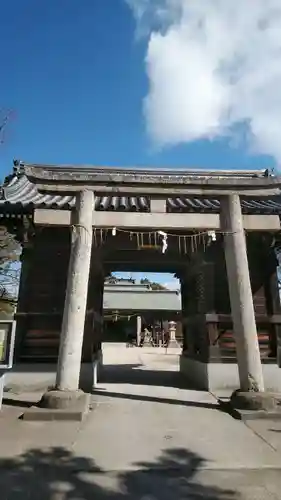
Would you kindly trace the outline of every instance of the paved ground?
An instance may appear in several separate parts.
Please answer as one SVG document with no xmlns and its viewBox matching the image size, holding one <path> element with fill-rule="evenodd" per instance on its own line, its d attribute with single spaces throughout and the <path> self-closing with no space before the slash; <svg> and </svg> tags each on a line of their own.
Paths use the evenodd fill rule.
<svg viewBox="0 0 281 500">
<path fill-rule="evenodd" d="M 247 426 L 221 411 L 213 395 L 185 388 L 177 374 L 178 356 L 170 352 L 166 355 L 151 350 L 131 349 L 119 349 L 118 360 L 112 351 L 105 353 L 105 367 L 102 379 L 92 399 L 92 410 L 83 424 L 69 423 L 27 423 L 17 419 L 24 407 L 41 396 L 36 392 L 12 395 L 0 417 L 0 498 L 4 500 L 30 499 L 53 500 L 145 500 L 214 499 L 230 500 L 281 499 L 281 422 L 255 422 Z"/>
</svg>

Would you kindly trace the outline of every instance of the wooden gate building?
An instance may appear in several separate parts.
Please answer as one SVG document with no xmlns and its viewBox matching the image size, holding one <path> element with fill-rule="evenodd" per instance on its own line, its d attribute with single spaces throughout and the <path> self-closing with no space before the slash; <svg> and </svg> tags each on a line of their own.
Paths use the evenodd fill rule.
<svg viewBox="0 0 281 500">
<path fill-rule="evenodd" d="M 252 331 L 246 348 L 248 361 L 256 327 L 258 342 L 258 357 L 264 363 L 274 363 L 281 367 L 281 314 L 277 274 L 281 208 L 280 179 L 269 175 L 267 171 L 160 171 L 86 167 L 31 165 L 16 162 L 12 174 L 7 176 L 1 190 L 0 208 L 1 224 L 19 240 L 22 246 L 22 270 L 18 305 L 16 314 L 17 330 L 16 360 L 47 358 L 51 349 L 58 349 L 61 334 L 66 335 L 74 320 L 77 329 L 83 321 L 82 344 L 82 358 L 89 361 L 102 340 L 102 310 L 104 277 L 113 271 L 174 272 L 181 282 L 182 306 L 181 318 L 184 334 L 183 359 L 203 366 L 211 362 L 236 362 L 239 357 L 238 337 Z M 74 279 L 88 289 L 84 315 L 81 321 L 81 305 L 76 305 Z M 247 275 L 251 284 L 250 303 L 247 297 Z M 240 254 L 244 239 L 247 246 L 247 255 Z M 89 271 L 84 280 L 79 274 L 87 273 L 87 258 L 89 258 Z M 91 193 L 92 202 L 87 201 L 87 193 Z M 240 344 L 240 355 L 243 359 L 243 348 Z M 80 217 L 86 203 L 85 215 Z M 71 302 L 71 310 L 65 311 Z M 75 316 L 76 306 L 80 312 Z"/>
</svg>

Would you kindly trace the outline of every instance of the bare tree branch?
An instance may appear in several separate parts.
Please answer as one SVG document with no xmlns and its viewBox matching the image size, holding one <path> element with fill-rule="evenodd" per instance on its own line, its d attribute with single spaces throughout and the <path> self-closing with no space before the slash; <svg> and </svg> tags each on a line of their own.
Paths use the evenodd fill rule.
<svg viewBox="0 0 281 500">
<path fill-rule="evenodd" d="M 6 314 L 12 314 L 17 301 L 17 296 L 20 277 L 20 266 L 18 262 L 20 256 L 21 248 L 19 244 L 9 232 L 5 228 L 0 226 L 0 313 L 3 312 Z"/>
<path fill-rule="evenodd" d="M 21 248 L 12 235 L 8 232 L 6 228 L 0 226 L 0 313 L 3 312 L 7 314 L 12 314 L 16 305 L 20 276 L 20 265 L 16 266 L 16 261 L 18 261 L 21 252 Z M 8 123 L 12 116 L 12 112 L 3 108 L 0 108 L 0 144 L 4 144 L 4 134 Z"/>
<path fill-rule="evenodd" d="M 9 109 L 9 111 L 2 109 L 0 109 L 0 143 L 3 144 L 4 142 L 4 133 L 7 125 L 12 115 L 12 113 Z"/>
</svg>

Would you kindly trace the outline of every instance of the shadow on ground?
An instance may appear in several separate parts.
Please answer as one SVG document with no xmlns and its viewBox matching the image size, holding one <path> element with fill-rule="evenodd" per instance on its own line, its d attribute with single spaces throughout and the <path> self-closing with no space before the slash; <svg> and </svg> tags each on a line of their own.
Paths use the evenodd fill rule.
<svg viewBox="0 0 281 500">
<path fill-rule="evenodd" d="M 34 363 L 33 362 L 29 363 L 15 363 L 13 366 L 12 371 L 15 373 L 26 374 L 27 372 L 36 374 L 37 373 L 55 373 L 56 371 L 56 362 L 52 363 L 48 360 L 43 361 L 42 359 L 42 361 Z"/>
<path fill-rule="evenodd" d="M 209 409 L 214 409 L 222 411 L 228 413 L 227 408 L 222 405 L 214 400 L 214 402 L 209 402 L 193 401 L 152 396 L 143 395 L 137 394 L 132 394 L 117 392 L 113 392 L 106 390 L 101 389 L 103 388 L 99 388 L 92 392 L 98 395 L 112 398 L 117 399 L 124 399 L 137 401 L 150 402 L 183 406 L 189 407 L 193 407 Z"/>
<path fill-rule="evenodd" d="M 152 369 L 144 369 L 141 364 L 123 364 L 118 365 L 103 365 L 100 376 L 100 383 L 113 384 L 128 384 L 135 385 L 156 386 L 177 388 L 194 389 L 181 375 L 178 371 L 173 371 Z"/>
<path fill-rule="evenodd" d="M 21 408 L 19 409 L 25 408 L 29 408 L 34 405 L 34 401 L 28 400 L 16 399 L 12 396 L 8 397 L 4 397 L 2 401 L 3 405 L 16 408 Z"/>
<path fill-rule="evenodd" d="M 177 388 L 196 389 L 195 387 L 191 387 L 178 371 L 168 370 L 160 370 L 156 368 L 150 369 L 145 369 L 141 363 L 137 364 L 112 364 L 104 365 L 100 371 L 100 383 L 113 384 L 124 384 L 168 387 Z M 56 365 L 41 364 L 29 364 L 28 366 L 22 365 L 14 365 L 12 372 L 13 377 L 8 377 L 5 387 L 6 392 L 20 391 L 24 386 L 31 390 L 44 390 L 53 385 L 55 380 L 56 369 Z M 80 387 L 87 392 L 91 392 L 93 374 L 91 363 L 84 363 L 81 365 L 80 380 Z M 44 373 L 43 378 L 40 374 Z M 28 372 L 28 378 L 25 377 Z"/>
<path fill-rule="evenodd" d="M 137 464 L 138 469 L 119 473 L 112 473 L 102 470 L 87 458 L 74 456 L 69 450 L 62 448 L 53 448 L 45 451 L 32 449 L 17 458 L 0 461 L 0 488 L 2 500 L 20 500 L 26 498 L 30 500 L 140 500 L 182 500 L 186 499 L 229 500 L 239 500 L 239 495 L 233 491 L 201 484 L 196 479 L 196 473 L 203 464 L 202 458 L 184 449 L 173 449 L 166 451 L 153 463 L 145 463 Z"/>
</svg>

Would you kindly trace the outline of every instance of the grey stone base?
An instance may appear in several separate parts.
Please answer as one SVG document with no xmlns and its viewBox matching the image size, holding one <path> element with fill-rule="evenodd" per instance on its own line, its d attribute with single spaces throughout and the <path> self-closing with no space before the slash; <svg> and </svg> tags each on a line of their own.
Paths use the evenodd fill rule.
<svg viewBox="0 0 281 500">
<path fill-rule="evenodd" d="M 280 421 L 281 419 L 281 411 L 279 410 L 274 411 L 254 410 L 246 410 L 236 409 L 234 410 L 235 414 L 235 417 L 244 422 L 256 420 L 261 420 Z M 230 411 L 231 414 L 233 414 L 233 411 Z"/>
<path fill-rule="evenodd" d="M 44 409 L 36 407 L 31 407 L 23 413 L 21 419 L 27 421 L 31 422 L 46 421 L 44 422 L 51 421 L 60 421 L 79 422 L 83 421 L 88 412 L 88 409 L 81 409 L 81 411 L 77 410 L 78 411 L 72 410 L 60 410 Z"/>
<path fill-rule="evenodd" d="M 12 369 L 6 376 L 4 391 L 19 394 L 23 392 L 46 392 L 56 385 L 56 377 L 57 365 L 52 363 L 15 363 Z M 86 392 L 91 392 L 92 382 L 92 363 L 82 363 L 81 366 L 79 386 L 82 389 Z"/>
<path fill-rule="evenodd" d="M 254 391 L 243 392 L 238 390 L 231 395 L 230 402 L 234 409 L 243 410 L 249 410 L 260 411 L 258 410 L 267 411 L 275 411 L 278 407 L 278 400 L 275 395 L 268 392 L 252 392 Z"/>
<path fill-rule="evenodd" d="M 234 363 L 211 363 L 213 362 L 206 363 L 190 358 L 186 354 L 182 354 L 180 358 L 180 372 L 189 383 L 197 389 L 210 391 L 214 392 L 219 391 L 233 391 L 239 387 L 238 365 Z M 265 364 L 263 367 L 263 373 L 266 390 L 273 393 L 281 393 L 281 369 L 275 364 Z"/>
<path fill-rule="evenodd" d="M 208 364 L 195 360 L 184 355 L 181 355 L 180 360 L 180 372 L 187 380 L 191 385 L 198 389 L 207 391 L 210 390 L 210 379 L 209 375 Z"/>
<path fill-rule="evenodd" d="M 22 417 L 23 420 L 34 421 L 48 421 L 52 420 L 77 421 L 81 421 L 88 412 L 89 411 L 90 395 L 80 390 L 76 391 L 64 391 L 52 390 L 45 393 L 37 406 L 32 407 L 25 411 Z"/>
<path fill-rule="evenodd" d="M 176 339 L 172 339 L 174 340 L 170 340 L 168 347 L 169 348 L 179 348 L 180 346 Z"/>
<path fill-rule="evenodd" d="M 243 392 L 238 390 L 233 393 L 229 401 L 229 404 L 232 410 L 234 410 L 242 421 L 262 419 L 277 420 L 281 419 L 281 409 L 280 404 L 281 400 L 281 396 L 267 392 Z"/>
<path fill-rule="evenodd" d="M 81 390 L 73 391 L 69 391 L 59 390 L 51 390 L 46 392 L 42 397 L 39 403 L 39 408 L 58 409 L 69 409 L 67 410 L 76 409 L 80 405 L 85 403 L 85 400 L 88 395 Z"/>
</svg>

